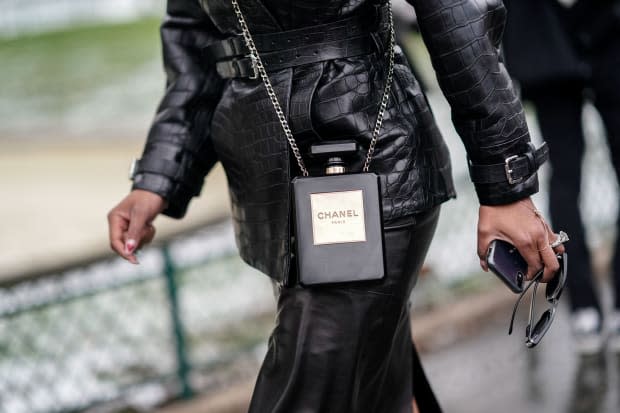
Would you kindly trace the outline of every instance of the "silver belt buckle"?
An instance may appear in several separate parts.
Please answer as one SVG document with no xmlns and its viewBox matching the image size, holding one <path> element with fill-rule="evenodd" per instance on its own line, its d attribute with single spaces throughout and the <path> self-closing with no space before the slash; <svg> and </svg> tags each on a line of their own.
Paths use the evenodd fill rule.
<svg viewBox="0 0 620 413">
<path fill-rule="evenodd" d="M 519 183 L 523 181 L 523 177 L 518 178 L 514 180 L 512 175 L 514 171 L 512 170 L 510 166 L 510 162 L 519 158 L 519 155 L 514 155 L 505 159 L 505 173 L 509 184 L 512 185 Z"/>
</svg>

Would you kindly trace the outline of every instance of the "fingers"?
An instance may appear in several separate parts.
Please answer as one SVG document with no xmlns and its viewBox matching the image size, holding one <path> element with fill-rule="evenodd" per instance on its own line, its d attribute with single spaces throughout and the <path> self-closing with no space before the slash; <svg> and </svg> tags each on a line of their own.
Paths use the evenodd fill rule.
<svg viewBox="0 0 620 413">
<path fill-rule="evenodd" d="M 538 247 L 539 243 L 531 241 L 527 242 L 515 243 L 515 245 L 526 262 L 527 262 L 528 268 L 526 276 L 526 279 L 529 280 L 533 279 L 536 274 L 543 268 L 543 261 L 540 254 Z M 543 243 L 544 246 L 544 240 Z"/>
<path fill-rule="evenodd" d="M 553 249 L 548 245 L 545 247 L 541 248 L 540 255 L 542 259 L 544 268 L 542 282 L 549 282 L 554 276 L 559 269 L 559 263 L 555 253 Z"/>
<path fill-rule="evenodd" d="M 543 276 L 541 282 L 545 283 L 551 281 L 560 268 L 559 262 L 556 255 L 562 253 L 566 250 L 563 244 L 551 249 L 549 239 L 555 240 L 558 236 L 550 230 L 551 236 L 538 238 L 537 244 L 536 248 L 532 248 L 530 244 L 519 249 L 528 264 L 528 270 L 527 279 L 531 280 L 539 271 L 543 270 Z"/>
<path fill-rule="evenodd" d="M 560 267 L 555 254 L 565 252 L 565 247 L 561 244 L 553 248 L 549 245 L 558 239 L 558 235 L 554 233 L 529 198 L 509 204 L 496 206 L 481 206 L 479 211 L 478 234 L 478 255 L 482 269 L 488 271 L 488 265 L 486 258 L 488 247 L 491 241 L 498 239 L 508 242 L 516 247 L 528 265 L 526 278 L 531 280 L 539 271 L 543 271 L 543 282 L 549 282 Z"/>
<path fill-rule="evenodd" d="M 146 227 L 143 234 L 142 241 L 139 247 L 140 247 L 149 243 L 153 240 L 154 236 L 155 236 L 156 230 L 154 226 L 149 224 Z"/>
<path fill-rule="evenodd" d="M 555 247 L 550 248 L 542 252 L 547 253 L 543 257 L 545 264 L 546 270 L 543 276 L 543 282 L 548 282 L 552 280 L 556 273 L 560 268 L 559 262 L 557 258 L 557 254 L 563 254 L 566 250 L 565 246 L 561 244 Z M 549 235 L 549 240 L 553 242 L 558 239 L 559 235 L 555 233 L 548 227 Z M 556 267 L 550 267 L 547 272 L 548 262 L 552 262 Z"/>
<path fill-rule="evenodd" d="M 111 249 L 123 258 L 134 264 L 138 264 L 138 260 L 135 256 L 135 250 L 137 250 L 138 242 L 134 240 L 128 243 L 127 232 L 131 224 L 131 220 L 123 210 L 118 207 L 111 211 L 108 215 L 110 245 Z"/>
<path fill-rule="evenodd" d="M 127 217 L 126 217 L 115 208 L 108 215 L 109 238 L 110 244 L 111 249 L 118 254 L 124 257 L 124 235 L 129 225 L 129 221 Z"/>
<path fill-rule="evenodd" d="M 130 212 L 129 226 L 124 236 L 124 256 L 131 262 L 138 265 L 138 261 L 135 255 L 135 253 L 141 246 L 146 244 L 152 240 L 155 234 L 155 230 L 150 221 L 150 216 L 146 210 L 135 205 L 134 205 Z"/>
<path fill-rule="evenodd" d="M 478 241 L 478 245 L 477 252 L 479 259 L 480 265 L 484 272 L 488 272 L 489 270 L 487 260 L 488 251 L 489 245 L 492 240 L 489 237 L 483 236 L 479 234 Z"/>
<path fill-rule="evenodd" d="M 122 256 L 130 262 L 134 264 L 139 264 L 139 262 L 136 255 L 140 248 L 145 245 L 151 242 L 155 235 L 155 229 L 151 224 L 146 224 L 141 230 L 139 236 L 131 238 L 127 238 L 124 244 L 123 248 L 123 252 Z M 125 238 L 127 235 L 125 233 Z"/>
<path fill-rule="evenodd" d="M 559 238 L 559 234 L 554 233 L 551 229 L 549 225 L 546 224 L 548 244 L 540 247 L 540 254 L 545 268 L 543 276 L 542 282 L 548 282 L 552 280 L 559 268 L 559 263 L 556 255 L 561 254 L 565 252 L 565 248 L 563 244 L 559 244 L 558 246 L 551 248 L 550 244 Z"/>
<path fill-rule="evenodd" d="M 559 235 L 555 233 L 548 227 L 549 237 L 550 243 L 551 243 L 557 239 L 558 239 Z M 563 244 L 561 244 L 553 248 L 553 251 L 557 254 L 561 254 L 565 252 L 565 248 Z"/>
<path fill-rule="evenodd" d="M 109 212 L 108 217 L 110 245 L 112 250 L 125 259 L 134 264 L 139 264 L 135 254 L 140 247 L 152 241 L 155 235 L 155 229 L 151 223 L 156 216 L 165 207 L 165 203 L 162 198 L 154 194 L 136 190 L 129 195 L 114 208 Z"/>
<path fill-rule="evenodd" d="M 133 206 L 130 211 L 130 216 L 129 227 L 127 230 L 125 237 L 126 248 L 131 252 L 138 247 L 147 226 L 148 217 L 145 210 L 137 206 Z"/>
</svg>

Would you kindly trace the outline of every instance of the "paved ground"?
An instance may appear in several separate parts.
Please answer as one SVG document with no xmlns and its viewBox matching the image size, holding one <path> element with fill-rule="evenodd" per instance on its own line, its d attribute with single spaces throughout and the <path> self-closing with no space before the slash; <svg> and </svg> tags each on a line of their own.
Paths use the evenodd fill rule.
<svg viewBox="0 0 620 413">
<path fill-rule="evenodd" d="M 578 357 L 574 351 L 569 328 L 567 307 L 561 306 L 555 322 L 548 334 L 536 349 L 526 349 L 523 338 L 527 311 L 524 307 L 513 336 L 507 336 L 507 327 L 514 295 L 502 288 L 473 295 L 413 320 L 414 333 L 427 349 L 422 356 L 429 377 L 446 413 L 617 413 L 620 409 L 620 357 L 608 352 L 594 357 Z M 156 413 L 246 413 L 253 383 L 249 380 L 231 387 L 216 395 L 201 397 L 186 403 L 178 403 Z"/>
<path fill-rule="evenodd" d="M 484 413 L 489 412 L 518 413 L 523 412 L 542 413 L 613 413 L 620 411 L 620 403 L 618 399 L 620 359 L 610 353 L 597 357 L 581 358 L 575 355 L 568 323 L 568 313 L 564 307 L 559 312 L 552 328 L 539 346 L 534 349 L 526 349 L 523 338 L 526 321 L 522 319 L 518 324 L 516 332 L 511 336 L 507 335 L 509 313 L 498 313 L 481 326 L 476 333 L 452 347 L 425 355 L 427 370 L 446 412 L 465 413 Z"/>
</svg>

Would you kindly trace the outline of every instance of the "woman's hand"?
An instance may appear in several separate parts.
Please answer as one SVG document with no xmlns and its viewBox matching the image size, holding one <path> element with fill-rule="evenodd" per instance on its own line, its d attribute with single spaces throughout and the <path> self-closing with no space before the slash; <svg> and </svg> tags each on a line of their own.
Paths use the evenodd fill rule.
<svg viewBox="0 0 620 413">
<path fill-rule="evenodd" d="M 154 193 L 142 190 L 133 190 L 130 194 L 125 197 L 121 202 L 108 213 L 109 237 L 110 245 L 113 250 L 122 257 L 134 264 L 138 264 L 135 252 L 142 246 L 148 243 L 153 239 L 155 232 L 152 222 L 158 214 L 164 210 L 166 206 L 166 201 L 160 196 Z"/>
<path fill-rule="evenodd" d="M 480 206 L 479 212 L 478 235 L 478 255 L 480 259 L 480 264 L 484 271 L 488 271 L 486 256 L 490 242 L 497 238 L 508 242 L 515 246 L 528 264 L 527 279 L 532 279 L 538 271 L 544 268 L 543 282 L 549 282 L 559 268 L 559 264 L 555 254 L 564 252 L 563 244 L 554 248 L 550 248 L 550 243 L 557 239 L 557 235 L 551 229 L 533 203 L 529 197 L 510 204 L 495 206 Z"/>
</svg>

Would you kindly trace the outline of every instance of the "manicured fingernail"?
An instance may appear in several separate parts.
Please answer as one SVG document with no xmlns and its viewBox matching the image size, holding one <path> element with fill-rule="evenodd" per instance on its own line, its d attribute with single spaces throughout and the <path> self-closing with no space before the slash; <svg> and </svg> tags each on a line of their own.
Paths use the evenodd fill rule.
<svg viewBox="0 0 620 413">
<path fill-rule="evenodd" d="M 130 239 L 126 241 L 125 246 L 125 250 L 127 254 L 130 254 L 135 250 L 137 243 L 134 239 Z"/>
</svg>

